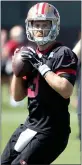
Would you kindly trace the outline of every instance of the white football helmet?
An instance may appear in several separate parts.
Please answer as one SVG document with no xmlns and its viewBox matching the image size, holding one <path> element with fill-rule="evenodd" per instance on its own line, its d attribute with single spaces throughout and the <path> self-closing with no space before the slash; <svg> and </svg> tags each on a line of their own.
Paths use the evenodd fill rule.
<svg viewBox="0 0 82 165">
<path fill-rule="evenodd" d="M 26 32 L 28 40 L 35 42 L 39 45 L 43 45 L 47 43 L 51 42 L 55 40 L 59 33 L 60 27 L 60 16 L 58 11 L 54 6 L 50 4 L 45 2 L 40 2 L 42 3 L 38 3 L 32 7 L 30 9 L 27 15 L 27 17 L 25 21 L 26 25 Z M 33 35 L 33 31 L 32 22 L 35 21 L 46 21 L 44 20 L 48 20 L 52 22 L 52 25 L 50 30 L 47 36 L 45 37 L 36 37 Z"/>
</svg>

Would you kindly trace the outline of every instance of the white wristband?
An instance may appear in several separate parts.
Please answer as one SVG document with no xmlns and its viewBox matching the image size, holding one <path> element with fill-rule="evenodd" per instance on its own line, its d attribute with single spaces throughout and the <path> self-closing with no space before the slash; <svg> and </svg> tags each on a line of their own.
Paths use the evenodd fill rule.
<svg viewBox="0 0 82 165">
<path fill-rule="evenodd" d="M 42 64 L 44 65 L 39 66 L 38 70 L 43 77 L 48 71 L 52 71 L 51 70 L 46 64 Z"/>
</svg>

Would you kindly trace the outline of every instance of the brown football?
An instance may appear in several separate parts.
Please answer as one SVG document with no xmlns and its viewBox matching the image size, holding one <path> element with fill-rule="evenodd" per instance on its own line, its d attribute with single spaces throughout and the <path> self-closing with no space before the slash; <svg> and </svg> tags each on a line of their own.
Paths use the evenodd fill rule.
<svg viewBox="0 0 82 165">
<path fill-rule="evenodd" d="M 13 57 L 12 64 L 13 71 L 16 76 L 18 77 L 22 77 L 27 75 L 31 73 L 32 73 L 33 67 L 28 60 L 27 64 L 26 62 L 25 64 L 22 60 L 21 54 L 20 56 L 22 50 L 27 50 L 27 47 L 24 47 L 21 49 L 16 53 L 15 54 Z"/>
</svg>

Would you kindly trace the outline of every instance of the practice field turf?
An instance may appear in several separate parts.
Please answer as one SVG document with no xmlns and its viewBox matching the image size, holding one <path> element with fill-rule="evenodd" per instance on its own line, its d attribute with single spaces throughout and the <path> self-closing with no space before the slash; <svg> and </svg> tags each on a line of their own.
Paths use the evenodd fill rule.
<svg viewBox="0 0 82 165">
<path fill-rule="evenodd" d="M 16 128 L 19 124 L 23 123 L 26 118 L 28 114 L 28 112 L 26 108 L 27 108 L 27 102 L 25 98 L 24 105 L 25 106 L 21 107 L 14 108 L 9 105 L 9 97 L 8 92 L 6 87 L 3 87 L 2 90 L 2 110 L 1 117 L 2 121 L 1 128 L 2 134 L 1 138 L 2 136 L 1 143 L 1 151 L 3 150 L 5 146 L 11 135 Z M 78 134 L 78 125 L 76 109 L 72 104 L 71 106 L 70 104 L 69 109 L 71 116 L 71 131 L 72 131 L 71 133 L 69 142 L 67 147 L 63 153 L 56 159 L 57 160 L 52 163 L 55 164 L 80 164 L 80 140 L 77 138 Z M 72 98 L 74 97 L 73 95 Z"/>
</svg>

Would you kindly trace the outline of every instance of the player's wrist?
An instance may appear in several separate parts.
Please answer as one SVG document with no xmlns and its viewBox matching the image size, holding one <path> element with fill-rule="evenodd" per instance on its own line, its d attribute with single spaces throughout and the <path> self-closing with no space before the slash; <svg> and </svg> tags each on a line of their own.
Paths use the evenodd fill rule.
<svg viewBox="0 0 82 165">
<path fill-rule="evenodd" d="M 44 77 L 47 72 L 51 71 L 51 69 L 45 64 L 41 65 L 40 65 L 38 69 L 39 73 Z"/>
</svg>

